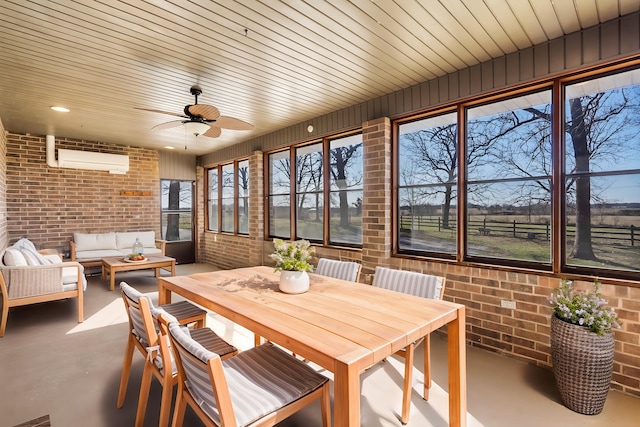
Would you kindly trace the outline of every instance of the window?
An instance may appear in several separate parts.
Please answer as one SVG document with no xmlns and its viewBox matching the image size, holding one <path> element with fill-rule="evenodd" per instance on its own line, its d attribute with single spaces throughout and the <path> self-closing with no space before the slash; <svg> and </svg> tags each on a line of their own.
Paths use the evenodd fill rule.
<svg viewBox="0 0 640 427">
<path fill-rule="evenodd" d="M 161 231 L 162 239 L 169 241 L 191 241 L 193 237 L 192 190 L 193 186 L 192 181 L 167 180 L 161 180 Z"/>
<path fill-rule="evenodd" d="M 351 245 L 362 245 L 362 201 L 363 193 L 362 189 L 363 181 L 362 142 L 362 135 L 358 134 L 341 138 L 334 139 L 329 141 L 330 155 L 329 161 L 330 183 L 329 195 L 330 205 L 330 217 L 329 226 L 330 242 Z"/>
<path fill-rule="evenodd" d="M 218 213 L 219 201 L 218 199 L 219 189 L 218 168 L 208 169 L 208 229 L 212 231 L 218 231 L 218 220 L 219 216 Z"/>
<path fill-rule="evenodd" d="M 249 234 L 249 163 L 247 159 L 214 167 L 207 169 L 208 183 L 208 230 L 240 234 Z"/>
<path fill-rule="evenodd" d="M 222 165 L 221 172 L 221 197 L 220 204 L 222 209 L 221 220 L 221 231 L 226 232 L 234 232 L 234 223 L 235 205 L 234 201 L 235 197 L 235 186 L 234 165 L 232 164 Z"/>
<path fill-rule="evenodd" d="M 362 135 L 359 133 L 330 138 L 326 138 L 321 141 L 283 151 L 268 154 L 268 233 L 270 237 L 304 239 L 325 244 L 334 244 L 344 246 L 360 246 L 362 242 L 362 190 L 363 180 Z"/>
<path fill-rule="evenodd" d="M 640 68 L 592 73 L 541 84 L 527 93 L 508 94 L 483 103 L 479 100 L 450 107 L 452 111 L 396 121 L 397 166 L 395 175 L 396 201 L 396 241 L 397 252 L 502 265 L 631 279 L 640 269 L 640 115 Z M 464 141 L 464 154 L 458 151 L 460 141 Z M 559 105 L 554 105 L 551 99 L 559 99 Z"/>
<path fill-rule="evenodd" d="M 268 154 L 269 163 L 268 168 L 269 172 L 268 191 L 268 215 L 269 221 L 268 228 L 270 236 L 288 239 L 290 238 L 291 218 L 290 214 L 291 198 L 291 183 L 290 150 Z"/>
<path fill-rule="evenodd" d="M 456 221 L 457 203 L 456 190 L 458 171 L 457 128 L 455 112 L 401 124 L 398 134 L 399 143 L 398 189 L 398 251 L 410 253 L 416 251 L 428 252 L 455 255 L 457 238 Z"/>
<path fill-rule="evenodd" d="M 580 266 L 587 269 L 615 269 L 640 271 L 640 120 L 640 70 L 635 70 L 575 83 L 565 86 L 564 161 L 565 216 L 564 234 L 567 250 L 565 257 L 568 266 Z"/>
<path fill-rule="evenodd" d="M 466 210 L 467 255 L 471 257 L 510 259 L 551 264 L 550 233 L 551 207 L 551 90 L 546 90 L 467 109 L 466 138 L 467 201 Z"/>
<path fill-rule="evenodd" d="M 249 220 L 249 165 L 248 159 L 238 163 L 238 234 L 248 234 Z"/>
<path fill-rule="evenodd" d="M 296 156 L 296 238 L 319 241 L 323 240 L 324 185 L 322 143 L 300 147 L 295 150 Z"/>
</svg>

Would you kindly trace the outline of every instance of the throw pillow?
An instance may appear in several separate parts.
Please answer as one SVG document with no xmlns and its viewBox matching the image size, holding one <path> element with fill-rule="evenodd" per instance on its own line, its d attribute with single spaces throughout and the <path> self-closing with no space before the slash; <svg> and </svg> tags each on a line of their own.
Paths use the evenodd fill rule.
<svg viewBox="0 0 640 427">
<path fill-rule="evenodd" d="M 27 262 L 25 258 L 19 250 L 14 248 L 7 248 L 3 257 L 3 261 L 6 266 L 28 266 Z"/>
</svg>

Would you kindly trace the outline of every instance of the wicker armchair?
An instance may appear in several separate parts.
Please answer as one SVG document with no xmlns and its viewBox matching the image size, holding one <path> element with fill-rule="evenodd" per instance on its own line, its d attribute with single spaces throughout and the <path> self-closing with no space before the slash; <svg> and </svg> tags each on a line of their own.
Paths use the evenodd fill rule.
<svg viewBox="0 0 640 427">
<path fill-rule="evenodd" d="M 9 309 L 13 307 L 77 297 L 78 322 L 83 322 L 83 292 L 87 286 L 83 268 L 78 262 L 64 262 L 56 255 L 46 258 L 50 260 L 47 264 L 39 265 L 15 265 L 9 266 L 4 263 L 6 252 L 11 248 L 6 248 L 0 255 L 0 288 L 2 299 L 2 309 L 0 325 L 0 337 L 4 336 L 7 323 Z M 57 262 L 53 260 L 57 257 Z"/>
</svg>

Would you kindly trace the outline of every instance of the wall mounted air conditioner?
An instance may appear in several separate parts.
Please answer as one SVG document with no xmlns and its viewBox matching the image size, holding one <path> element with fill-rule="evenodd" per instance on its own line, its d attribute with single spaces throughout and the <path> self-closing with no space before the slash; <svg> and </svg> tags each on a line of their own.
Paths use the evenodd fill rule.
<svg viewBox="0 0 640 427">
<path fill-rule="evenodd" d="M 46 135 L 46 157 L 48 166 L 53 167 L 108 171 L 113 174 L 125 174 L 129 169 L 129 159 L 128 155 L 120 155 L 88 151 L 84 151 L 63 149 L 58 149 L 58 159 L 55 158 L 55 137 L 52 135 Z"/>
<path fill-rule="evenodd" d="M 62 168 L 88 169 L 93 170 L 104 170 L 116 174 L 125 174 L 129 169 L 129 157 L 126 155 L 120 155 L 104 153 L 63 149 L 58 149 L 58 166 Z"/>
</svg>

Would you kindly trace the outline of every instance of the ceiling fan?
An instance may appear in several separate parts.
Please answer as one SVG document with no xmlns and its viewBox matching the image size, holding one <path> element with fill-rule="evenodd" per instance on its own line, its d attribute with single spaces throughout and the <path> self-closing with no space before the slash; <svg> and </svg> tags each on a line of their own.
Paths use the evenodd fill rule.
<svg viewBox="0 0 640 427">
<path fill-rule="evenodd" d="M 202 90 L 197 86 L 192 86 L 190 92 L 195 98 L 195 103 L 184 107 L 183 114 L 151 109 L 135 108 L 139 110 L 154 112 L 171 115 L 184 118 L 180 120 L 175 120 L 160 124 L 153 127 L 151 131 L 168 129 L 180 126 L 184 126 L 187 132 L 192 133 L 196 136 L 200 135 L 212 138 L 218 138 L 221 134 L 221 129 L 240 130 L 252 130 L 255 126 L 236 118 L 221 116 L 219 110 L 214 106 L 203 104 L 198 104 L 198 96 L 202 94 Z"/>
</svg>

